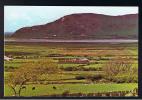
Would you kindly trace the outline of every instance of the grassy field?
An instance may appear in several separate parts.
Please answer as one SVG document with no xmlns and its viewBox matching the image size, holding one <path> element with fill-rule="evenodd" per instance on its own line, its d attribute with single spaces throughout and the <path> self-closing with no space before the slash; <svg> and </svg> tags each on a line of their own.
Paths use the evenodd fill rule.
<svg viewBox="0 0 142 100">
<path fill-rule="evenodd" d="M 22 90 L 21 96 L 42 96 L 54 94 L 61 94 L 66 91 L 69 91 L 71 93 L 90 93 L 105 92 L 119 91 L 123 91 L 132 90 L 137 87 L 138 87 L 138 85 L 134 83 L 129 83 L 131 84 L 57 84 L 41 85 L 34 85 L 36 84 L 31 85 L 27 85 L 25 90 Z M 12 90 L 6 85 L 5 88 L 5 96 L 12 96 L 13 94 Z M 32 87 L 36 87 L 35 90 L 32 90 Z M 54 87 L 52 86 L 56 86 L 56 90 L 52 88 Z"/>
<path fill-rule="evenodd" d="M 105 64 L 113 59 L 120 57 L 124 58 L 129 57 L 133 67 L 138 69 L 138 44 L 133 43 L 129 44 L 109 44 L 81 43 L 66 43 L 68 44 L 60 43 L 5 43 L 5 47 L 4 51 L 6 56 L 13 58 L 13 60 L 9 61 L 4 61 L 5 73 L 4 75 L 5 79 L 5 96 L 12 96 L 13 94 L 12 90 L 8 87 L 7 83 L 7 79 L 10 73 L 12 73 L 22 65 L 22 64 L 35 62 L 44 59 L 51 59 L 58 64 L 59 67 L 63 70 L 64 70 L 62 74 L 58 75 L 60 74 L 55 73 L 51 75 L 44 75 L 40 76 L 39 81 L 41 82 L 34 84 L 32 83 L 34 82 L 29 82 L 26 86 L 26 90 L 22 90 L 22 96 L 39 96 L 43 95 L 60 94 L 67 90 L 72 93 L 80 93 L 78 92 L 84 93 L 101 92 L 120 91 L 131 90 L 139 86 L 137 82 L 119 83 L 109 81 L 105 82 L 107 78 L 104 76 L 101 80 L 97 81 L 90 82 L 86 77 L 91 76 L 104 75 L 104 72 L 102 70 Z M 63 59 L 61 58 L 85 58 L 89 59 L 89 64 L 73 63 L 59 63 L 59 59 Z M 78 79 L 76 78 L 80 76 L 84 78 L 80 80 Z M 53 89 L 53 85 L 57 87 L 57 90 Z M 36 89 L 34 90 L 30 89 L 34 86 Z M 128 78 L 126 74 L 124 78 Z M 49 82 L 53 82 L 52 84 Z"/>
</svg>

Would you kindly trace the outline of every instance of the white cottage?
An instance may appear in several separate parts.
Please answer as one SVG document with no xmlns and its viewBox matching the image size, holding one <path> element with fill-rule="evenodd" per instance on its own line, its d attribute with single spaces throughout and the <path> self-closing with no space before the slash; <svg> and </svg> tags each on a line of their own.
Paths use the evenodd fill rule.
<svg viewBox="0 0 142 100">
<path fill-rule="evenodd" d="M 9 61 L 13 59 L 14 58 L 10 58 L 6 56 L 4 56 L 4 60 L 7 61 Z"/>
</svg>

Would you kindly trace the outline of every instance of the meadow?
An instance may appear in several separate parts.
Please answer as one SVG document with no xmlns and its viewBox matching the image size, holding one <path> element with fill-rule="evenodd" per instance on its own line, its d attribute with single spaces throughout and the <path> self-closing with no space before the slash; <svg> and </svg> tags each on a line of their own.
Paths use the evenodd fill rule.
<svg viewBox="0 0 142 100">
<path fill-rule="evenodd" d="M 61 94 L 67 91 L 70 93 L 96 93 L 118 91 L 125 91 L 132 90 L 136 88 L 138 88 L 138 73 L 130 74 L 132 73 L 127 73 L 119 74 L 116 76 L 112 78 L 110 78 L 105 75 L 104 68 L 108 62 L 113 62 L 113 59 L 118 58 L 124 58 L 122 59 L 128 58 L 132 65 L 131 65 L 134 69 L 138 69 L 138 44 L 136 43 L 120 43 L 116 44 L 110 43 L 26 43 L 6 42 L 5 45 L 4 52 L 5 50 L 5 55 L 13 59 L 9 61 L 4 60 L 4 68 L 5 72 L 4 76 L 5 80 L 5 96 L 10 96 L 14 95 L 12 90 L 8 85 L 8 81 L 7 79 L 10 73 L 14 73 L 15 70 L 19 68 L 22 64 L 27 63 L 31 63 L 45 59 L 51 59 L 54 61 L 53 62 L 57 63 L 59 68 L 63 70 L 62 74 L 55 73 L 50 75 L 51 74 L 44 74 L 39 77 L 38 82 L 33 82 L 35 81 L 28 82 L 23 85 L 27 88 L 21 91 L 21 96 L 43 96 L 57 94 Z M 68 61 L 68 59 L 77 59 L 82 60 L 85 58 L 85 59 L 90 62 L 77 61 L 73 62 L 72 61 Z M 32 87 L 35 87 L 35 90 L 32 90 Z M 112 66 L 115 67 L 117 66 Z M 57 88 L 52 88 L 55 87 Z"/>
<path fill-rule="evenodd" d="M 121 84 L 116 84 L 112 83 L 114 84 L 57 84 L 41 85 L 38 84 L 34 85 L 36 84 L 27 85 L 27 89 L 24 89 L 21 93 L 22 96 L 46 96 L 56 94 L 61 94 L 65 92 L 66 91 L 70 91 L 70 93 L 97 93 L 106 92 L 121 91 L 131 91 L 129 90 L 133 89 L 137 87 L 137 84 L 136 83 L 132 83 L 126 84 L 127 83 Z M 12 96 L 13 94 L 12 90 L 6 86 L 5 87 L 5 95 L 8 96 Z M 34 90 L 32 90 L 33 85 L 35 87 L 37 88 Z M 56 90 L 52 88 L 54 87 L 52 86 L 56 86 L 57 88 Z"/>
</svg>

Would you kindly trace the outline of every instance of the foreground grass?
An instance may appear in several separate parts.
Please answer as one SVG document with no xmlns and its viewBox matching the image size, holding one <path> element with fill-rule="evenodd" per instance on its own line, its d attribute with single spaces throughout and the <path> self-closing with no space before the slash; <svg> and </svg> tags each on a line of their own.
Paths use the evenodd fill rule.
<svg viewBox="0 0 142 100">
<path fill-rule="evenodd" d="M 48 95 L 57 94 L 61 94 L 66 91 L 69 91 L 71 93 L 91 93 L 104 92 L 119 91 L 123 91 L 132 90 L 137 87 L 138 87 L 138 84 L 134 83 L 129 83 L 119 84 L 110 83 L 106 84 L 57 84 L 41 85 L 33 85 L 35 84 L 27 85 L 25 90 L 24 88 L 21 93 L 21 96 L 39 96 Z M 7 96 L 12 96 L 13 94 L 13 92 L 10 87 L 7 86 L 9 85 L 5 85 L 4 95 Z M 32 90 L 32 87 L 35 87 L 35 90 Z M 53 86 L 57 87 L 55 88 L 57 89 L 53 89 Z"/>
</svg>

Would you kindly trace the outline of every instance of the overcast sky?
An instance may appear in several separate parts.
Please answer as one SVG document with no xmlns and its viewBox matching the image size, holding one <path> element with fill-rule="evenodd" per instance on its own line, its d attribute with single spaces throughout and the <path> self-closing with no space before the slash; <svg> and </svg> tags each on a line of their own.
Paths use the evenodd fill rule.
<svg viewBox="0 0 142 100">
<path fill-rule="evenodd" d="M 75 6 L 77 7 L 69 6 L 5 6 L 4 9 L 4 31 L 7 32 L 14 32 L 18 29 L 26 26 L 30 26 L 44 24 L 51 22 L 58 19 L 59 18 L 64 16 L 67 15 L 75 13 L 95 13 L 109 15 L 115 16 L 120 15 L 130 14 L 134 14 L 138 13 L 138 7 L 107 7 L 101 6 L 97 7 L 89 6 L 91 7 L 83 6 Z"/>
</svg>

